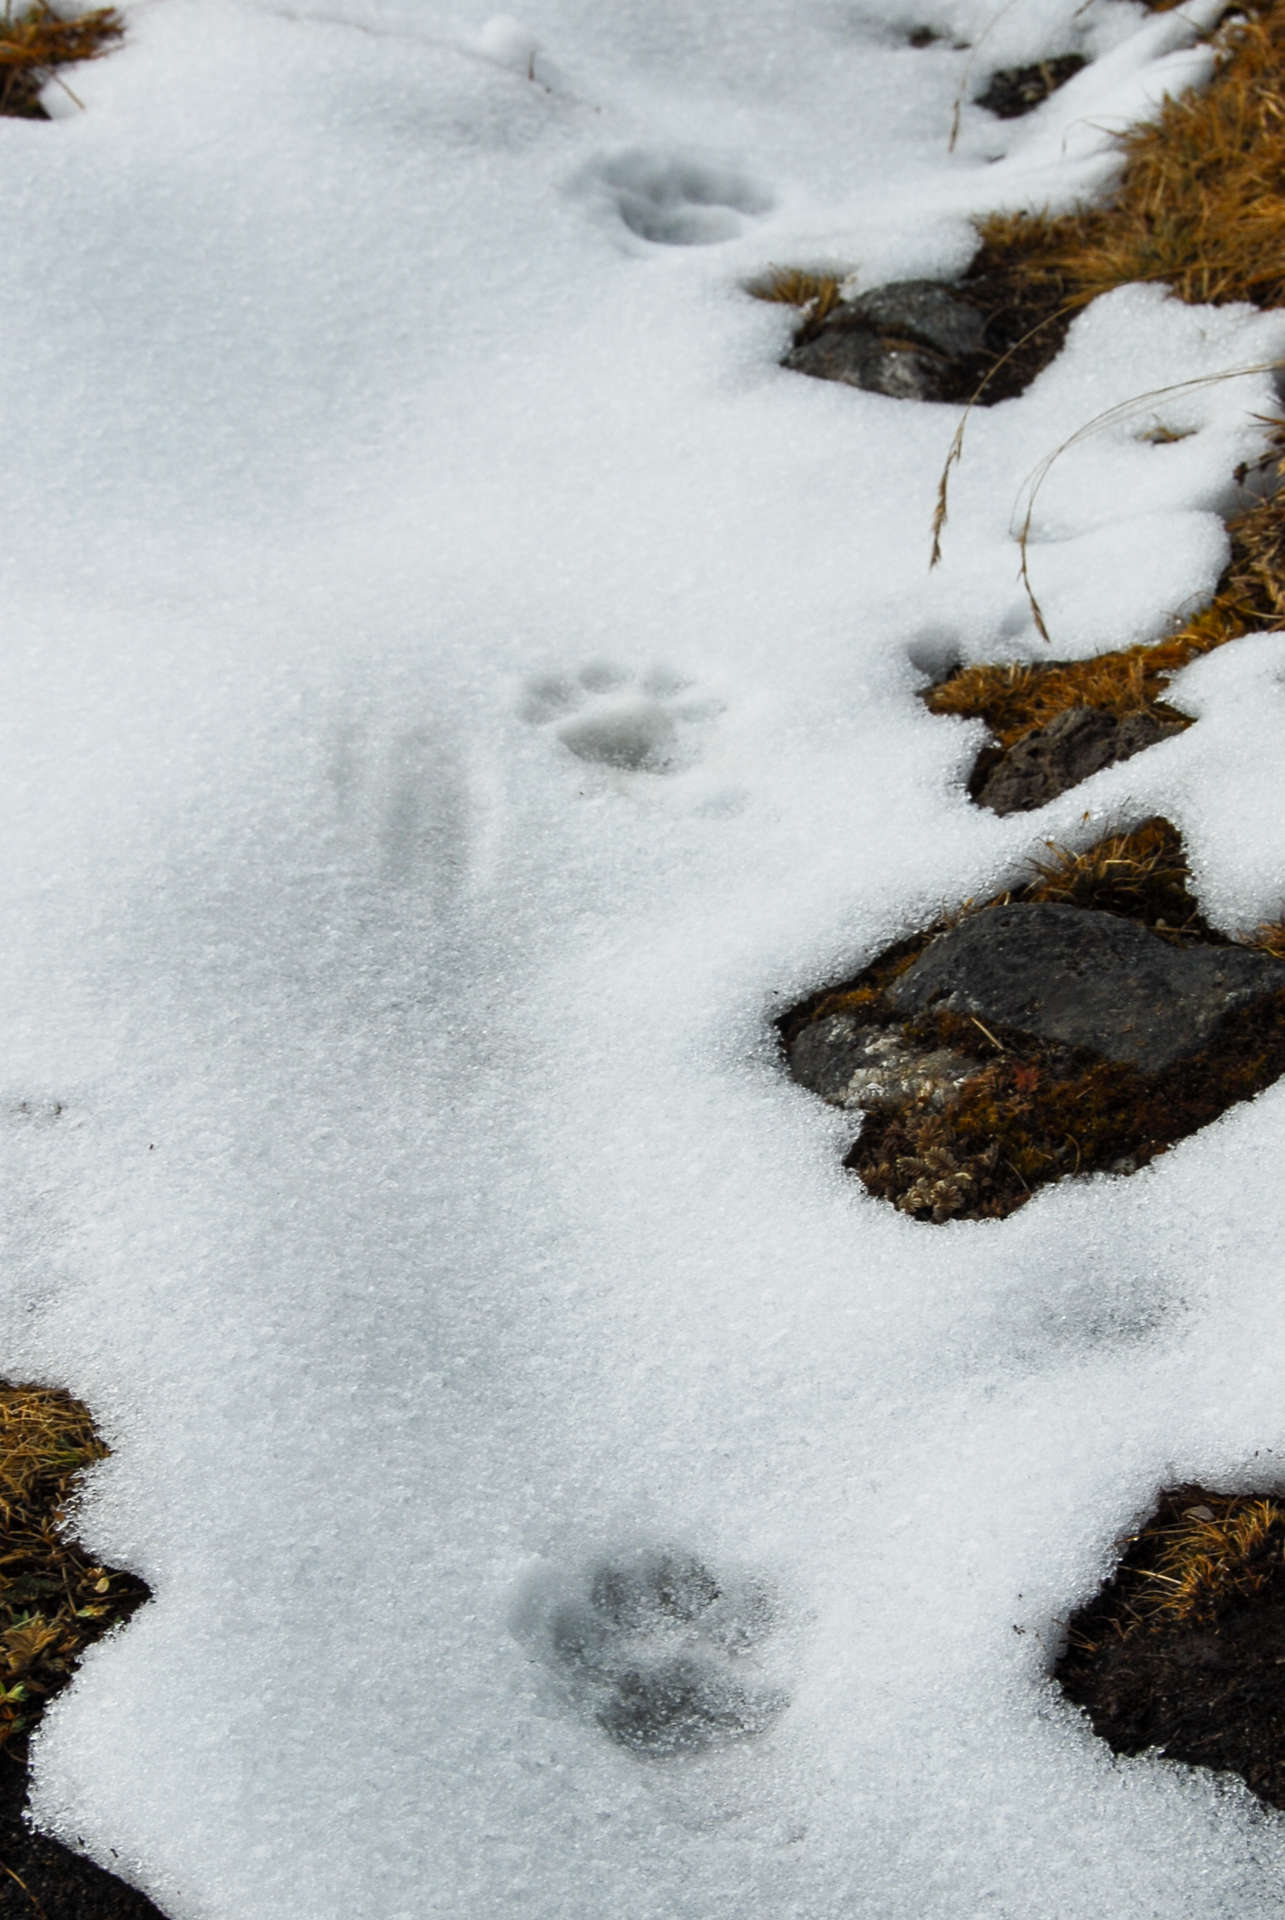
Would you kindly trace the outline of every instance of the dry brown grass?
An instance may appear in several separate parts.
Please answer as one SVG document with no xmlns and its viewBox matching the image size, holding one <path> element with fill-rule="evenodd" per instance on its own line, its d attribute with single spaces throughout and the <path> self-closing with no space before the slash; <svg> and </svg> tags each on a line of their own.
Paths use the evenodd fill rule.
<svg viewBox="0 0 1285 1920">
<path fill-rule="evenodd" d="M 1285 302 L 1285 103 L 1280 82 L 1285 65 L 1285 0 L 1267 0 L 1223 29 L 1217 40 L 1222 60 L 1208 88 L 1165 103 L 1157 119 L 1120 136 L 1126 165 L 1110 204 L 1055 217 L 1039 212 L 995 215 L 979 223 L 981 246 L 966 276 L 966 290 L 993 314 L 1007 315 L 1007 330 L 1026 329 L 993 399 L 1029 381 L 1060 347 L 1070 316 L 1101 294 L 1138 281 L 1163 283 L 1177 298 L 1196 303 L 1244 301 L 1272 308 Z M 940 557 L 950 475 L 961 458 L 966 413 L 942 471 L 933 526 L 932 564 Z M 1022 574 L 1038 631 L 1049 638 L 1027 571 L 1027 540 L 1038 477 L 1029 492 L 1022 546 Z M 1211 377 L 1224 380 L 1255 369 L 1239 368 Z M 1055 450 L 1039 471 L 1041 476 L 1064 448 Z M 1075 442 L 1111 416 L 1071 436 Z"/>
<path fill-rule="evenodd" d="M 980 397 L 987 402 L 1019 390 L 1060 346 L 1070 315 L 1102 293 L 1136 281 L 1164 282 L 1178 298 L 1194 302 L 1249 301 L 1268 308 L 1285 302 L 1285 0 L 1253 5 L 1220 33 L 1221 64 L 1206 90 L 1166 102 L 1155 120 L 1122 136 L 1126 166 L 1110 204 L 1056 217 L 1040 214 L 997 214 L 980 225 L 981 248 L 966 277 L 965 291 L 992 315 L 997 358 Z M 1092 706 L 1122 716 L 1140 711 L 1181 719 L 1162 704 L 1166 679 L 1189 661 L 1253 630 L 1285 628 L 1285 494 L 1263 500 L 1230 522 L 1230 563 L 1211 605 L 1163 642 L 1113 650 L 1079 663 L 969 667 L 924 695 L 931 712 L 983 718 L 1003 751 L 1073 707 Z M 835 279 L 779 267 L 752 289 L 758 296 L 807 307 L 812 323 L 832 306 L 839 290 Z M 945 489 L 962 447 L 962 422 L 943 477 L 934 530 L 934 558 L 945 515 Z M 1285 424 L 1277 422 L 1275 440 L 1279 484 Z"/>
<path fill-rule="evenodd" d="M 1081 853 L 1050 845 L 1047 859 L 1034 861 L 1035 877 L 1016 897 L 1026 902 L 1060 904 L 1117 914 L 1164 933 L 1211 938 L 1211 934 L 1188 887 L 1189 869 L 1180 835 L 1170 822 L 1157 816 L 1128 833 L 1109 835 Z"/>
<path fill-rule="evenodd" d="M 1285 1504 L 1271 1496 L 1220 1493 L 1193 1484 L 1164 1493 L 1153 1516 L 1130 1538 L 1116 1573 L 1093 1605 L 1085 1609 L 1070 1637 L 1076 1650 L 1095 1654 L 1104 1642 L 1184 1626 L 1213 1626 L 1232 1604 L 1254 1600 L 1270 1586 L 1285 1548 Z"/>
<path fill-rule="evenodd" d="M 1085 305 L 1102 293 L 1138 281 L 1164 282 L 1182 300 L 1198 303 L 1248 300 L 1266 308 L 1285 304 L 1285 90 L 1285 0 L 1270 0 L 1219 31 L 1217 43 L 1224 58 L 1207 89 L 1166 101 L 1154 119 L 1119 136 L 1126 160 L 1120 183 L 1108 204 L 1054 217 L 1043 213 L 997 213 L 979 223 L 980 250 L 970 268 L 966 283 L 996 307 L 1006 291 L 1029 319 Z M 805 305 L 830 277 L 777 267 L 751 289 L 760 297 Z"/>
<path fill-rule="evenodd" d="M 1231 557 L 1214 600 L 1175 634 L 1162 641 L 1111 651 L 1077 662 L 973 666 L 926 690 L 923 697 L 931 712 L 985 719 L 999 747 L 1006 750 L 1071 707 L 1094 707 L 1120 715 L 1147 711 L 1173 720 L 1183 717 L 1163 704 L 1167 678 L 1194 659 L 1248 632 L 1285 627 L 1285 494 L 1262 500 L 1230 522 Z M 1275 423 L 1278 447 L 1285 423 Z"/>
<path fill-rule="evenodd" d="M 1148 1589 L 1142 1601 L 1142 1617 L 1147 1624 L 1169 1624 L 1209 1618 L 1231 1598 L 1252 1596 L 1264 1583 L 1264 1548 L 1274 1540 L 1276 1560 L 1285 1534 L 1285 1507 L 1269 1498 L 1228 1497 L 1211 1506 L 1207 1499 L 1185 1510 L 1176 1523 L 1151 1529 L 1147 1537 L 1157 1545 L 1154 1565 L 1139 1569 L 1139 1577 Z"/>
<path fill-rule="evenodd" d="M 85 1407 L 61 1390 L 0 1383 L 0 1746 L 26 1731 L 42 1710 L 44 1699 L 64 1684 L 83 1648 L 131 1613 L 148 1594 L 135 1576 L 103 1568 L 61 1530 L 79 1471 L 107 1454 Z"/>
<path fill-rule="evenodd" d="M 993 216 L 980 227 L 983 249 L 979 270 L 1013 270 L 1051 307 L 1084 305 L 1105 291 L 1137 281 L 1164 282 L 1182 300 L 1198 303 L 1248 300 L 1266 308 L 1285 304 L 1285 103 L 1280 86 L 1285 59 L 1285 2 L 1274 0 L 1251 19 L 1242 19 L 1220 33 L 1224 61 L 1206 90 L 1166 102 L 1153 122 L 1124 133 L 1125 172 L 1109 205 L 1063 216 L 1011 214 Z"/>
<path fill-rule="evenodd" d="M 981 245 L 967 279 L 995 305 L 1006 288 L 1031 317 L 1086 305 L 1100 294 L 1137 281 L 1165 282 L 1180 299 L 1196 303 L 1248 300 L 1266 308 L 1285 304 L 1285 96 L 1285 0 L 1270 0 L 1250 18 L 1240 17 L 1216 36 L 1223 59 L 1208 88 L 1165 103 L 1152 121 L 1120 135 L 1126 165 L 1110 203 L 1068 214 L 1010 213 L 992 215 L 979 224 Z M 776 268 L 762 284 L 804 285 L 816 276 Z"/>
<path fill-rule="evenodd" d="M 123 22 L 112 8 L 97 9 L 72 18 L 62 18 L 43 0 L 39 0 L 15 15 L 7 5 L 0 19 L 0 116 L 44 118 L 38 97 L 45 82 L 62 68 L 100 56 L 123 36 Z"/>
<path fill-rule="evenodd" d="M 790 305 L 802 309 L 810 309 L 810 317 L 814 323 L 824 318 L 838 302 L 841 282 L 838 276 L 804 269 L 770 267 L 763 276 L 748 285 L 746 290 L 754 297 L 765 302 Z"/>
</svg>

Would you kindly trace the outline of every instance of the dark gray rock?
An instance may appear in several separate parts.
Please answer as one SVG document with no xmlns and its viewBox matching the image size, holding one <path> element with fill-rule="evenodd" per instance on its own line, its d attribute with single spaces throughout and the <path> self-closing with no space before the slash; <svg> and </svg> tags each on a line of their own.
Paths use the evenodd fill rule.
<svg viewBox="0 0 1285 1920">
<path fill-rule="evenodd" d="M 954 288 L 934 281 L 915 280 L 892 283 L 861 293 L 832 311 L 832 315 L 845 311 L 853 324 L 868 326 L 886 338 L 906 338 L 948 357 L 961 358 L 981 353 L 985 344 L 986 316 Z"/>
<path fill-rule="evenodd" d="M 972 393 L 985 367 L 986 315 L 951 287 L 928 281 L 907 281 L 876 288 L 836 305 L 822 321 L 807 323 L 781 364 L 793 370 L 896 397 L 935 401 L 955 401 Z"/>
<path fill-rule="evenodd" d="M 1104 710 L 1082 707 L 1065 711 L 1046 727 L 1027 736 L 993 763 L 973 795 L 979 804 L 1001 815 L 1037 808 L 1107 766 L 1117 763 L 1169 736 L 1184 730 L 1186 723 L 1178 719 L 1167 720 L 1143 711 L 1121 717 Z"/>
<path fill-rule="evenodd" d="M 819 331 L 792 347 L 781 363 L 787 368 L 816 378 L 847 384 L 896 398 L 937 401 L 952 397 L 956 383 L 951 364 L 933 351 L 908 346 L 888 347 L 873 329 L 858 325 L 831 328 L 824 323 Z"/>
<path fill-rule="evenodd" d="M 893 1111 L 915 1100 L 939 1106 L 976 1071 L 976 1062 L 947 1049 L 915 1047 L 896 1027 L 877 1026 L 840 1011 L 810 1023 L 797 1034 L 788 1051 L 792 1078 L 833 1105 L 870 1112 Z"/>
<path fill-rule="evenodd" d="M 1049 1043 L 1088 1049 L 1105 1059 L 1155 1074 L 1205 1048 L 1232 1009 L 1273 997 L 1285 987 L 1285 973 L 1271 957 L 1239 948 L 1206 945 L 1182 948 L 1119 916 L 1062 905 L 1014 904 L 977 914 L 939 936 L 889 989 L 889 1000 L 903 1019 L 939 1007 Z"/>
</svg>

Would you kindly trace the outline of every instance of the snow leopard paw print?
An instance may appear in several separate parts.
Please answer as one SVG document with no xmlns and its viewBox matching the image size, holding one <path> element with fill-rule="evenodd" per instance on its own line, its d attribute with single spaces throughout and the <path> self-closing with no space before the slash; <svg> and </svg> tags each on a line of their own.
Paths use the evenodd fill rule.
<svg viewBox="0 0 1285 1920">
<path fill-rule="evenodd" d="M 659 1759 L 698 1754 L 763 1732 L 788 1704 L 788 1696 L 764 1669 L 763 1647 L 778 1623 L 778 1606 L 768 1585 L 756 1578 L 721 1576 L 700 1558 L 680 1550 L 641 1546 L 595 1563 L 570 1592 L 564 1589 L 538 1610 L 538 1647 L 577 1711 L 618 1745 L 638 1755 Z"/>
<path fill-rule="evenodd" d="M 670 775 L 691 768 L 701 757 L 704 730 L 723 710 L 723 702 L 702 693 L 685 677 L 661 667 L 638 675 L 610 661 L 592 661 L 573 674 L 543 676 L 528 683 L 521 714 L 533 726 L 549 729 L 560 747 L 580 761 L 633 774 Z"/>
</svg>

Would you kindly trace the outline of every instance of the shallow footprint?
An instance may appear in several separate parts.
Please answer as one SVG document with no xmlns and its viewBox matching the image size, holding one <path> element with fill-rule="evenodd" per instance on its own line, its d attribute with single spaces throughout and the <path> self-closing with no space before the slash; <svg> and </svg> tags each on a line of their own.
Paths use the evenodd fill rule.
<svg viewBox="0 0 1285 1920">
<path fill-rule="evenodd" d="M 699 693 L 686 679 L 666 669 L 653 669 L 637 679 L 626 669 L 607 661 L 592 661 L 573 675 L 541 677 L 528 684 L 522 714 L 531 725 L 552 727 L 559 743 L 582 761 L 631 773 L 672 774 L 690 767 L 700 757 L 699 731 L 722 710 L 722 702 Z"/>
<path fill-rule="evenodd" d="M 518 1631 L 532 1642 L 560 1681 L 575 1709 L 617 1744 L 653 1759 L 698 1753 L 763 1732 L 787 1705 L 787 1694 L 764 1675 L 756 1655 L 778 1623 L 778 1606 L 767 1584 L 756 1578 L 716 1573 L 705 1561 L 682 1549 L 645 1544 L 601 1560 L 568 1583 L 544 1582 L 528 1597 Z"/>
<path fill-rule="evenodd" d="M 476 828 L 466 765 L 447 728 L 428 712 L 420 718 L 401 710 L 394 719 L 381 707 L 369 710 L 356 700 L 329 730 L 326 770 L 338 820 L 361 867 L 372 877 L 397 887 L 422 886 L 436 894 L 440 905 L 455 898 L 466 886 L 472 866 Z"/>
<path fill-rule="evenodd" d="M 641 239 L 657 244 L 683 246 L 713 244 L 738 237 L 746 217 L 758 217 L 771 210 L 772 196 L 741 173 L 715 157 L 692 153 L 629 149 L 602 162 L 597 171 L 623 224 Z"/>
</svg>

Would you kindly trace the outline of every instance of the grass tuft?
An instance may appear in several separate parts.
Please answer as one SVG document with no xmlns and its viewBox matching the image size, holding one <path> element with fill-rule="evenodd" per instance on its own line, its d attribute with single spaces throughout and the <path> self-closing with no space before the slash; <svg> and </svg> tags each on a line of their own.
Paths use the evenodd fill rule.
<svg viewBox="0 0 1285 1920">
<path fill-rule="evenodd" d="M 1158 1546 L 1154 1566 L 1138 1568 L 1139 1577 L 1154 1590 L 1144 1597 L 1142 1617 L 1146 1624 L 1165 1624 L 1212 1619 L 1230 1599 L 1251 1597 L 1264 1586 L 1264 1551 L 1275 1536 L 1278 1559 L 1285 1536 L 1285 1508 L 1270 1498 L 1231 1499 L 1217 1513 L 1205 1503 L 1186 1509 L 1176 1525 L 1150 1529 L 1150 1537 Z"/>
<path fill-rule="evenodd" d="M 1285 1688 L 1279 1653 L 1285 1621 L 1285 1505 L 1278 1491 L 1230 1494 L 1188 1484 L 1163 1490 L 1146 1522 L 1126 1540 L 1114 1575 L 1067 1623 L 1067 1643 L 1053 1671 L 1068 1699 L 1085 1710 L 1094 1729 L 1118 1754 L 1158 1753 L 1171 1760 L 1238 1775 L 1258 1798 L 1276 1809 L 1285 1806 Z"/>
<path fill-rule="evenodd" d="M 1125 168 L 1109 203 L 1058 216 L 1037 212 L 995 214 L 979 223 L 980 248 L 966 276 L 965 289 L 1023 340 L 996 398 L 1027 383 L 1059 350 L 1070 316 L 1103 293 L 1137 282 L 1163 283 L 1175 297 L 1197 304 L 1245 301 L 1270 309 L 1285 304 L 1285 105 L 1279 83 L 1285 60 L 1285 0 L 1268 0 L 1239 13 L 1214 36 L 1221 60 L 1207 89 L 1165 102 L 1155 119 L 1120 136 Z M 960 457 L 965 415 L 942 473 L 933 526 L 933 561 L 939 558 L 950 474 Z M 1037 627 L 1048 638 L 1027 573 L 1025 531 L 1022 570 Z M 1231 378 L 1248 369 L 1234 369 L 1216 378 Z"/>
<path fill-rule="evenodd" d="M 808 317 L 814 325 L 824 319 L 839 301 L 841 281 L 837 275 L 798 268 L 770 267 L 765 274 L 748 285 L 747 290 L 753 297 L 765 302 L 783 304 L 809 310 Z"/>
<path fill-rule="evenodd" d="M 1285 1553 L 1285 1506 L 1278 1497 L 1220 1494 L 1195 1485 L 1167 1492 L 1152 1517 L 1129 1540 L 1116 1573 L 1097 1601 L 1078 1616 L 1071 1635 L 1071 1646 L 1079 1653 L 1095 1654 L 1104 1642 L 1189 1626 L 1213 1626 L 1231 1607 L 1254 1600 L 1265 1591 Z"/>
<path fill-rule="evenodd" d="M 123 36 L 123 23 L 114 8 L 101 8 L 65 19 L 43 0 L 37 1 L 15 15 L 7 4 L 0 19 L 0 117 L 47 118 L 38 98 L 44 85 L 64 67 L 99 57 Z"/>
<path fill-rule="evenodd" d="M 147 1596 L 147 1588 L 135 1576 L 99 1566 L 63 1529 L 78 1473 L 107 1454 L 85 1407 L 62 1390 L 0 1383 L 0 1749 L 28 1730 L 42 1710 L 45 1699 L 65 1684 L 83 1648 L 130 1615 Z"/>
<path fill-rule="evenodd" d="M 1060 904 L 1117 914 L 1170 937 L 1194 937 L 1207 941 L 1216 937 L 1205 921 L 1188 887 L 1189 871 L 1180 836 L 1170 822 L 1156 816 L 1128 833 L 1107 836 L 1082 853 L 1050 846 L 1048 859 L 1034 861 L 1035 878 L 1015 896 L 1027 902 Z"/>
<path fill-rule="evenodd" d="M 1275 0 L 1252 18 L 1240 17 L 1215 37 L 1223 60 L 1206 90 L 1166 101 L 1153 121 L 1121 135 L 1126 167 L 1110 204 L 1059 216 L 1019 213 L 993 215 L 981 224 L 982 254 L 974 270 L 1014 274 L 1050 308 L 1085 305 L 1100 294 L 1137 281 L 1164 282 L 1178 298 L 1197 304 L 1249 301 L 1266 308 L 1285 304 L 1285 201 L 1279 189 L 1285 174 L 1285 103 L 1279 87 L 1285 56 L 1285 3 Z"/>
<path fill-rule="evenodd" d="M 1285 628 L 1285 493 L 1260 500 L 1228 524 L 1232 555 L 1213 601 L 1175 634 L 1162 641 L 1108 652 L 1081 661 L 1014 665 L 982 665 L 964 668 L 922 694 L 931 713 L 984 719 L 1002 752 L 1070 709 L 1090 706 L 1122 716 L 1143 712 L 1170 720 L 1185 720 L 1163 698 L 1168 678 L 1194 659 L 1246 633 Z M 1285 468 L 1281 446 L 1285 422 L 1272 422 L 1276 447 L 1269 464 L 1278 483 Z"/>
</svg>

